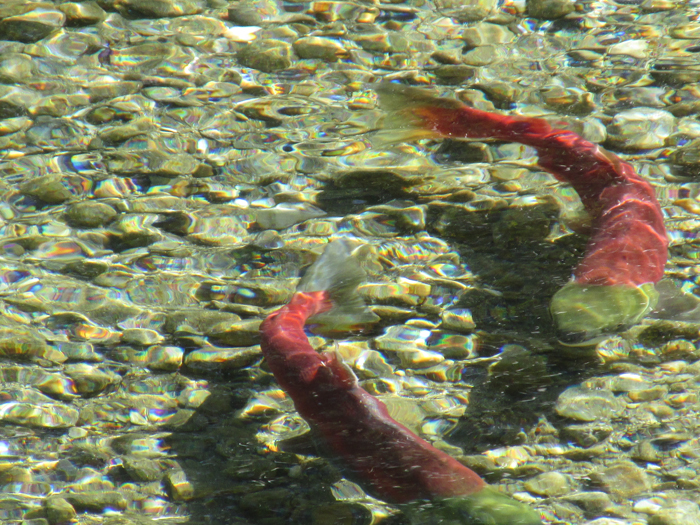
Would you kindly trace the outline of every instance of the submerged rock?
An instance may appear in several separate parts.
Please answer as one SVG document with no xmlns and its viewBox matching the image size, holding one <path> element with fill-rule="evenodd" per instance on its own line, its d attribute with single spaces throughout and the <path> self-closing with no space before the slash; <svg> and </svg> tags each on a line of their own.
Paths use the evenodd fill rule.
<svg viewBox="0 0 700 525">
<path fill-rule="evenodd" d="M 593 390 L 577 386 L 573 386 L 565 390 L 559 397 L 556 404 L 556 411 L 560 416 L 583 421 L 609 420 L 620 415 L 625 408 L 624 404 L 620 399 L 616 398 L 612 392 L 605 390 Z"/>
<path fill-rule="evenodd" d="M 552 20 L 560 18 L 573 12 L 575 7 L 574 3 L 570 0 L 526 0 L 526 7 L 528 15 L 538 19 Z"/>
<path fill-rule="evenodd" d="M 28 2 L 23 5 L 11 3 L 0 10 L 0 40 L 12 40 L 27 43 L 39 41 L 63 26 L 66 17 L 61 11 L 51 8 L 51 4 L 38 2 Z"/>
<path fill-rule="evenodd" d="M 675 116 L 665 111 L 644 107 L 618 113 L 611 124 L 607 126 L 608 142 L 614 147 L 624 149 L 633 150 L 659 148 L 665 146 L 665 140 L 673 133 L 675 126 Z"/>
<path fill-rule="evenodd" d="M 291 66 L 291 45 L 281 40 L 271 39 L 264 39 L 254 41 L 242 49 L 237 56 L 240 63 L 245 66 L 265 72 L 273 72 L 286 69 Z"/>
</svg>

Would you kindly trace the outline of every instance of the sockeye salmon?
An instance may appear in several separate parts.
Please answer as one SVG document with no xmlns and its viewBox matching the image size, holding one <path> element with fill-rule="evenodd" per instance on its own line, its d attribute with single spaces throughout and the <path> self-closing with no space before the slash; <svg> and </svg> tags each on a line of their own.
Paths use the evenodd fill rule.
<svg viewBox="0 0 700 525">
<path fill-rule="evenodd" d="M 362 324 L 376 320 L 375 315 L 366 310 L 355 289 L 364 278 L 364 273 L 353 255 L 351 242 L 341 239 L 328 244 L 322 256 L 309 268 L 289 303 L 267 317 L 261 326 L 261 348 L 267 364 L 280 385 L 293 401 L 297 411 L 309 424 L 322 445 L 368 493 L 389 503 L 408 504 L 415 516 L 420 515 L 418 523 L 517 525 L 537 525 L 542 523 L 535 511 L 489 486 L 474 472 L 449 455 L 434 447 L 390 416 L 384 403 L 362 388 L 353 372 L 335 352 L 318 353 L 310 345 L 304 329 L 308 321 L 330 323 L 338 320 L 343 324 Z M 421 504 L 427 501 L 432 502 L 428 508 Z"/>
<path fill-rule="evenodd" d="M 555 294 L 550 305 L 552 316 L 562 336 L 570 340 L 583 342 L 600 334 L 627 327 L 637 322 L 653 309 L 659 298 L 654 285 L 662 278 L 667 258 L 668 241 L 661 209 L 651 185 L 639 176 L 631 165 L 610 152 L 570 131 L 552 128 L 544 119 L 497 114 L 472 108 L 455 99 L 435 97 L 422 90 L 392 83 L 385 83 L 375 86 L 382 108 L 389 111 L 384 124 L 384 129 L 395 130 L 406 138 L 441 138 L 488 139 L 516 142 L 532 147 L 538 152 L 539 166 L 575 189 L 592 220 L 592 232 L 582 260 L 573 271 L 573 279 Z"/>
</svg>

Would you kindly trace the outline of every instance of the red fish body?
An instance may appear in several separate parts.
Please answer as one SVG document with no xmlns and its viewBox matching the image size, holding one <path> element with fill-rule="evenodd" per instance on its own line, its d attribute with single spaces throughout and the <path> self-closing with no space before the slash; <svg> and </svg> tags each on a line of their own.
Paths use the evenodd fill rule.
<svg viewBox="0 0 700 525">
<path fill-rule="evenodd" d="M 370 494 L 387 502 L 401 504 L 427 500 L 448 502 L 444 508 L 449 510 L 450 516 L 465 524 L 476 523 L 486 515 L 493 525 L 537 525 L 542 522 L 532 510 L 491 488 L 474 472 L 447 454 L 437 449 L 390 416 L 385 405 L 361 387 L 351 369 L 344 365 L 336 353 L 317 353 L 309 343 L 303 328 L 310 317 L 326 314 L 338 304 L 337 284 L 354 289 L 361 271 L 350 265 L 349 249 L 341 240 L 328 245 L 324 254 L 306 275 L 312 275 L 286 306 L 268 316 L 261 326 L 261 346 L 266 362 L 280 385 L 292 399 L 298 412 L 309 424 L 322 444 Z M 327 272 L 319 277 L 317 269 Z M 320 287 L 328 289 L 312 291 Z"/>
<path fill-rule="evenodd" d="M 458 108 L 419 107 L 418 112 L 425 117 L 426 126 L 443 136 L 476 139 L 493 139 L 518 142 L 536 149 L 539 157 L 538 164 L 557 178 L 572 185 L 586 209 L 593 217 L 593 232 L 583 260 L 574 272 L 575 280 L 581 283 L 608 285 L 656 283 L 662 278 L 666 261 L 668 241 L 661 210 L 651 185 L 636 174 L 632 166 L 598 146 L 569 131 L 552 128 L 542 119 L 509 116 L 486 112 L 460 104 Z"/>
<path fill-rule="evenodd" d="M 319 354 L 309 344 L 303 329 L 307 318 L 330 307 L 330 302 L 325 292 L 306 293 L 302 292 L 295 295 L 289 304 L 266 319 L 261 328 L 263 351 L 268 365 L 282 387 L 291 397 L 299 414 L 310 424 L 333 454 L 339 458 L 368 491 L 377 497 L 391 503 L 405 503 L 420 499 L 431 499 L 436 496 L 449 497 L 471 494 L 483 488 L 486 484 L 478 475 L 447 454 L 437 449 L 405 427 L 391 418 L 384 403 L 359 386 L 354 375 L 334 353 Z"/>
<path fill-rule="evenodd" d="M 493 139 L 518 142 L 534 148 L 538 152 L 540 166 L 561 181 L 571 184 L 591 217 L 593 229 L 583 259 L 573 272 L 574 280 L 556 294 L 552 303 L 552 313 L 563 332 L 591 333 L 610 330 L 636 322 L 653 307 L 658 297 L 653 286 L 662 278 L 667 257 L 668 240 L 661 210 L 652 187 L 635 172 L 632 166 L 611 153 L 570 131 L 554 129 L 543 119 L 496 114 L 469 107 L 455 100 L 433 97 L 419 90 L 393 84 L 384 84 L 377 87 L 382 105 L 391 111 L 390 120 L 395 128 L 413 130 L 430 136 L 475 139 Z"/>
</svg>

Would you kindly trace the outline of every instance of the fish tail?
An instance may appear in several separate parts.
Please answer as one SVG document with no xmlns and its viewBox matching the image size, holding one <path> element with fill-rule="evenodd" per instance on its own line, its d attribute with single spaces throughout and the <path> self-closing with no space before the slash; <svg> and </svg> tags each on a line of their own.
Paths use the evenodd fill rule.
<svg viewBox="0 0 700 525">
<path fill-rule="evenodd" d="M 328 244 L 322 254 L 306 272 L 302 278 L 297 288 L 297 292 L 325 292 L 332 303 L 331 309 L 310 318 L 308 322 L 315 331 L 324 333 L 355 330 L 378 321 L 378 316 L 369 310 L 360 296 L 357 289 L 359 285 L 366 279 L 366 274 L 360 265 L 357 252 L 358 246 L 347 239 L 338 239 Z"/>
<path fill-rule="evenodd" d="M 447 99 L 434 96 L 423 90 L 389 82 L 384 82 L 373 87 L 378 96 L 381 108 L 387 112 L 382 123 L 382 128 L 374 138 L 373 142 L 375 146 L 380 145 L 404 142 L 427 138 L 438 138 L 446 136 L 441 126 L 446 117 L 462 106 L 460 102 L 454 99 Z"/>
<path fill-rule="evenodd" d="M 541 119 L 492 113 L 470 107 L 455 99 L 435 96 L 423 90 L 395 83 L 385 82 L 373 87 L 378 96 L 381 108 L 387 111 L 379 141 L 392 142 L 400 142 L 422 138 L 439 138 L 516 140 L 536 147 L 540 144 L 542 137 L 552 133 L 552 129 L 547 122 Z"/>
</svg>

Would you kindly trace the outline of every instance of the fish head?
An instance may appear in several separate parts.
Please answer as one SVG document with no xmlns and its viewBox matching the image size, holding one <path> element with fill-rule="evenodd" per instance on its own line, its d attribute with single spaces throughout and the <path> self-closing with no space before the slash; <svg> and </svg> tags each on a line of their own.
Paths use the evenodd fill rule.
<svg viewBox="0 0 700 525">
<path fill-rule="evenodd" d="M 523 503 L 489 486 L 487 486 L 472 494 L 466 496 L 438 499 L 420 504 L 415 503 L 409 504 L 406 512 L 412 525 L 543 525 L 540 513 Z"/>
<path fill-rule="evenodd" d="M 603 285 L 584 284 L 572 280 L 559 290 L 551 300 L 550 311 L 559 334 L 561 344 L 569 346 L 587 346 L 595 344 L 601 337 L 627 328 L 639 322 L 657 305 L 659 295 L 653 283 L 648 283 L 638 286 L 625 284 Z"/>
</svg>

